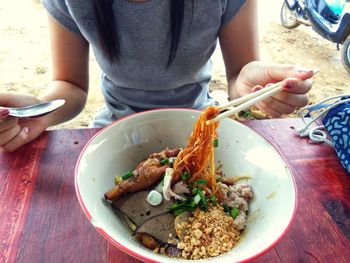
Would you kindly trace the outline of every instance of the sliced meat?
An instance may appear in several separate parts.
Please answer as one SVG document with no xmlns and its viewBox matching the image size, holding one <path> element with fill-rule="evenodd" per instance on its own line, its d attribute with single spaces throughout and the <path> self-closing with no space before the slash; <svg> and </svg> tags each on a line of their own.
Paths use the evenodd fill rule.
<svg viewBox="0 0 350 263">
<path fill-rule="evenodd" d="M 172 191 L 176 194 L 180 195 L 185 194 L 189 194 L 190 192 L 189 187 L 188 189 L 188 185 L 185 184 L 184 181 L 181 181 L 177 183 L 172 187 Z"/>
<path fill-rule="evenodd" d="M 144 222 L 152 217 L 162 214 L 167 213 L 169 208 L 174 202 L 173 200 L 167 201 L 163 199 L 161 204 L 154 206 L 150 205 L 147 201 L 147 197 L 150 191 L 142 191 L 120 198 L 111 204 L 112 206 L 117 209 L 130 219 L 134 224 L 138 227 L 144 223 Z"/>
<path fill-rule="evenodd" d="M 162 243 L 169 243 L 169 240 L 173 240 L 176 235 L 174 220 L 175 220 L 175 216 L 171 213 L 166 213 L 164 214 L 158 215 L 151 218 L 144 222 L 140 227 L 136 229 L 135 233 L 136 235 L 141 234 L 146 234 L 153 237 L 158 241 Z"/>
</svg>

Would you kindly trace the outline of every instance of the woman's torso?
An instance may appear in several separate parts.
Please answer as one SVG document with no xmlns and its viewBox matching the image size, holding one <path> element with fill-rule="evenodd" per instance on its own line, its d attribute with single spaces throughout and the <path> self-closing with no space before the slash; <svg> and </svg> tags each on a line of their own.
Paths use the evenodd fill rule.
<svg viewBox="0 0 350 263">
<path fill-rule="evenodd" d="M 171 38 L 170 27 L 170 0 L 151 0 L 138 3 L 126 0 L 114 0 L 112 7 L 115 16 L 120 46 L 120 59 L 115 63 L 110 63 L 103 53 L 98 40 L 92 1 L 82 0 L 65 0 L 65 10 L 75 24 L 71 29 L 83 35 L 90 43 L 96 58 L 103 72 L 101 86 L 109 111 L 109 118 L 116 119 L 137 111 L 165 107 L 203 108 L 213 103 L 208 93 L 208 84 L 210 80 L 212 67 L 210 58 L 215 49 L 219 30 L 223 23 L 227 22 L 239 9 L 245 1 L 241 0 L 226 1 L 222 0 L 185 0 L 183 27 L 175 59 L 170 66 L 166 67 L 169 55 Z M 45 0 L 46 7 L 52 4 L 53 0 Z M 55 16 L 54 11 L 48 9 L 51 14 Z"/>
</svg>

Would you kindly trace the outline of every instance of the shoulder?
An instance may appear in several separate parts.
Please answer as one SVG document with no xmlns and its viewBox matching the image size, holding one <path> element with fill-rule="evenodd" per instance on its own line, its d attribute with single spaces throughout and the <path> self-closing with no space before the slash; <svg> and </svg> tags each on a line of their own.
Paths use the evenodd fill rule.
<svg viewBox="0 0 350 263">
<path fill-rule="evenodd" d="M 248 0 L 220 0 L 220 1 L 222 8 L 222 15 L 221 24 L 223 25 L 227 23 L 230 20 L 238 13 L 241 8 L 247 1 Z"/>
<path fill-rule="evenodd" d="M 93 0 L 42 0 L 43 5 L 49 14 L 57 21 L 62 25 L 72 31 L 76 33 L 81 34 L 80 29 L 80 25 L 82 21 L 87 21 L 86 17 L 92 17 L 93 5 Z"/>
</svg>

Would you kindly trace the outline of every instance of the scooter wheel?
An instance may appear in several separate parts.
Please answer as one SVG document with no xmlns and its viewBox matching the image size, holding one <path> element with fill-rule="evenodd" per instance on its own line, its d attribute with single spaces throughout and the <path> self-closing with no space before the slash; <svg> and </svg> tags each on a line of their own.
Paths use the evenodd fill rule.
<svg viewBox="0 0 350 263">
<path fill-rule="evenodd" d="M 350 74 L 350 35 L 349 35 L 343 44 L 341 52 L 341 59 L 344 67 Z"/>
<path fill-rule="evenodd" d="M 283 3 L 280 14 L 280 18 L 282 26 L 288 29 L 292 29 L 297 27 L 301 24 L 298 22 L 296 10 L 290 10 L 288 6 L 284 1 Z"/>
</svg>

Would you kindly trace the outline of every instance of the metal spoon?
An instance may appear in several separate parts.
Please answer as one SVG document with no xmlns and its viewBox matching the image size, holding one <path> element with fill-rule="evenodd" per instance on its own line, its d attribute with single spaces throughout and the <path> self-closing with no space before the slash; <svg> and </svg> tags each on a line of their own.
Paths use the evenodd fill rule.
<svg viewBox="0 0 350 263">
<path fill-rule="evenodd" d="M 54 111 L 64 105 L 65 101 L 64 99 L 57 99 L 59 100 L 55 100 L 48 102 L 36 104 L 24 107 L 16 108 L 6 107 L 9 111 L 9 115 L 15 117 L 19 118 L 23 118 L 40 117 L 48 114 Z"/>
</svg>

